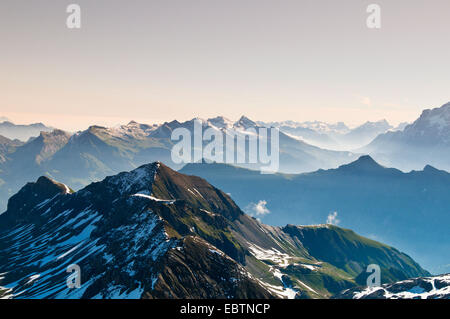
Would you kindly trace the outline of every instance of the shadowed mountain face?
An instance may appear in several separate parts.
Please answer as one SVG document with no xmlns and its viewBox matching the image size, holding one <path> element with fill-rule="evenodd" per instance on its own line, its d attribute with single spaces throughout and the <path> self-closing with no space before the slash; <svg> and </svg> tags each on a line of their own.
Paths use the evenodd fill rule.
<svg viewBox="0 0 450 319">
<path fill-rule="evenodd" d="M 8 203 L 8 210 L 0 216 L 0 296 L 10 298 L 286 298 L 328 298 L 342 290 L 355 287 L 370 262 L 381 266 L 383 282 L 390 282 L 413 276 L 423 276 L 429 274 L 409 257 L 393 248 L 357 235 L 351 231 L 328 225 L 306 227 L 288 226 L 283 228 L 267 226 L 243 213 L 230 197 L 201 178 L 178 173 L 160 163 L 153 163 L 105 179 L 74 193 L 67 186 L 44 177 L 23 187 Z M 81 274 L 81 288 L 69 289 L 66 284 L 68 265 L 78 264 Z"/>
<path fill-rule="evenodd" d="M 404 173 L 396 169 L 383 167 L 367 155 L 354 162 L 332 170 L 321 170 L 311 173 L 296 175 L 263 175 L 258 172 L 220 164 L 190 164 L 180 171 L 185 174 L 199 175 L 231 195 L 246 212 L 260 218 L 263 222 L 274 225 L 281 225 L 289 223 L 304 224 L 314 224 L 327 222 L 327 218 L 335 216 L 340 225 L 353 229 L 363 234 L 392 244 L 411 254 L 429 269 L 436 273 L 449 271 L 439 265 L 448 265 L 450 261 L 448 237 L 449 233 L 447 225 L 450 221 L 448 209 L 450 205 L 450 174 L 427 165 L 423 170 Z M 256 209 L 263 200 L 266 210 Z"/>
<path fill-rule="evenodd" d="M 381 163 L 399 168 L 403 170 L 417 170 L 427 165 L 431 165 L 449 171 L 450 169 L 450 162 L 448 159 L 450 155 L 450 102 L 439 108 L 424 110 L 419 118 L 413 123 L 407 126 L 401 131 L 390 132 L 380 135 L 372 142 L 359 151 L 372 155 L 375 159 Z"/>
</svg>

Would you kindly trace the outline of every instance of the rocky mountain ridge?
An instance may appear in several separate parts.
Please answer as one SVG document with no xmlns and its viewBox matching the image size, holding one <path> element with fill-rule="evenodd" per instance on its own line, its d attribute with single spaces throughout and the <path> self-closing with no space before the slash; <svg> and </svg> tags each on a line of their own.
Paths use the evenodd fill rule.
<svg viewBox="0 0 450 319">
<path fill-rule="evenodd" d="M 75 192 L 65 185 L 43 177 L 35 183 L 29 183 L 10 199 L 7 211 L 0 217 L 0 293 L 5 298 L 328 298 L 344 289 L 357 286 L 356 276 L 365 270 L 366 263 L 374 261 L 380 264 L 388 282 L 399 278 L 429 274 L 408 256 L 388 246 L 360 237 L 353 233 L 328 225 L 323 226 L 327 237 L 315 231 L 316 227 L 298 228 L 314 242 L 328 242 L 333 246 L 333 233 L 353 244 L 342 251 L 347 262 L 343 264 L 332 256 L 322 261 L 315 250 L 298 234 L 292 235 L 285 229 L 265 225 L 243 213 L 230 197 L 199 177 L 183 175 L 156 161 L 131 171 L 111 176 Z M 80 289 L 68 289 L 66 268 L 74 263 L 80 267 L 82 282 Z M 367 260 L 352 252 L 356 245 L 374 259 Z"/>
</svg>

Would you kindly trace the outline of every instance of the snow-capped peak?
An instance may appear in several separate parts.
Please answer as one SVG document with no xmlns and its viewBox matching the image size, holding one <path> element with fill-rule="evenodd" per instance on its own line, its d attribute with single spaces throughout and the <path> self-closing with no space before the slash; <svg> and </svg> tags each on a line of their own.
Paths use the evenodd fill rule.
<svg viewBox="0 0 450 319">
<path fill-rule="evenodd" d="M 129 172 L 123 172 L 116 175 L 105 178 L 102 182 L 96 183 L 90 185 L 80 192 L 88 191 L 92 192 L 94 186 L 100 184 L 105 185 L 107 189 L 117 192 L 123 196 L 137 194 L 137 193 L 150 195 L 152 191 L 152 187 L 155 179 L 156 174 L 161 164 L 158 162 L 154 162 L 154 163 L 143 165 Z"/>
<path fill-rule="evenodd" d="M 415 278 L 406 280 L 391 284 L 386 284 L 379 287 L 375 287 L 367 288 L 361 291 L 354 291 L 353 299 L 375 298 L 392 299 L 446 299 L 450 297 L 450 274 L 443 275 L 432 277 Z"/>
<path fill-rule="evenodd" d="M 234 125 L 234 127 L 245 128 L 243 129 L 253 128 L 257 126 L 257 123 L 256 123 L 247 117 L 243 115 Z"/>
<path fill-rule="evenodd" d="M 233 122 L 226 118 L 222 116 L 216 116 L 218 117 L 211 118 L 206 121 L 209 123 L 209 124 L 221 129 L 228 129 L 232 127 L 233 126 Z"/>
<path fill-rule="evenodd" d="M 408 136 L 415 137 L 432 142 L 433 145 L 437 142 L 441 142 L 446 143 L 450 141 L 450 102 L 438 108 L 424 110 L 419 118 L 413 123 L 405 128 L 404 131 Z"/>
</svg>

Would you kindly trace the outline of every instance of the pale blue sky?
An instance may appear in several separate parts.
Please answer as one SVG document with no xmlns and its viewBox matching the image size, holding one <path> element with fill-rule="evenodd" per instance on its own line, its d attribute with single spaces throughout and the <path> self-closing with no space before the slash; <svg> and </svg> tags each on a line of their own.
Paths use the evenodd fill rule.
<svg viewBox="0 0 450 319">
<path fill-rule="evenodd" d="M 0 4 L 0 114 L 20 123 L 40 121 L 69 130 L 82 129 L 93 123 L 108 125 L 127 122 L 132 119 L 143 122 L 158 122 L 166 120 L 223 115 L 233 120 L 244 114 L 257 120 L 320 120 L 332 122 L 341 121 L 354 125 L 370 120 L 385 118 L 394 123 L 416 119 L 422 109 L 439 106 L 449 101 L 450 73 L 450 0 L 397 0 L 393 1 L 329 0 L 157 0 L 128 1 L 106 0 L 42 0 L 38 1 L 2 0 Z M 71 3 L 80 4 L 82 11 L 82 30 L 66 29 L 66 6 Z M 377 2 L 382 8 L 382 27 L 379 31 L 366 28 L 366 6 Z"/>
</svg>

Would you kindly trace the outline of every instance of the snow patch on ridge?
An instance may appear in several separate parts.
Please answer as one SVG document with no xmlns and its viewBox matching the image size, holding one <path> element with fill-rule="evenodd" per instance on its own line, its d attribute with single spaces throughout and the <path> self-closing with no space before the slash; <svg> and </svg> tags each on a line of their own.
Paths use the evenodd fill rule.
<svg viewBox="0 0 450 319">
<path fill-rule="evenodd" d="M 138 197 L 150 199 L 150 200 L 159 202 L 167 204 L 172 204 L 177 200 L 167 200 L 159 199 L 150 195 L 142 194 L 134 194 L 133 197 Z"/>
<path fill-rule="evenodd" d="M 289 265 L 289 261 L 292 257 L 287 254 L 281 252 L 274 248 L 270 249 L 264 249 L 254 244 L 250 244 L 249 247 L 250 252 L 259 260 L 264 261 L 269 261 L 276 264 L 276 266 L 269 265 L 269 270 L 273 275 L 275 277 L 280 280 L 283 286 L 277 286 L 258 280 L 258 282 L 271 292 L 283 298 L 294 299 L 298 291 L 287 285 L 283 279 L 283 275 L 279 268 L 284 268 Z M 308 288 L 313 291 L 312 289 L 305 285 Z"/>
<path fill-rule="evenodd" d="M 435 299 L 448 298 L 450 295 L 450 274 L 432 277 L 418 278 L 401 281 L 393 284 L 386 284 L 379 287 L 369 287 L 361 291 L 354 292 L 353 299 L 371 298 L 371 295 L 375 293 L 380 296 L 380 291 L 382 291 L 381 296 L 388 299 Z M 405 290 L 402 291 L 398 291 L 400 286 L 405 284 Z M 431 286 L 431 289 L 427 289 L 423 286 Z M 408 287 L 413 283 L 414 287 Z M 393 286 L 395 286 L 395 291 L 392 290 Z"/>
</svg>

